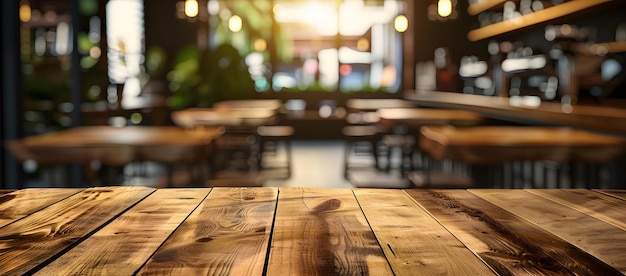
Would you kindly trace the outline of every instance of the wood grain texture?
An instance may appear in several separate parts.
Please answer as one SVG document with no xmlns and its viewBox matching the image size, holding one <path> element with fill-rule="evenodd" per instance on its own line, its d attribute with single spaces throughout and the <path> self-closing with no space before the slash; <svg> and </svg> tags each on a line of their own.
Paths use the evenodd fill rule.
<svg viewBox="0 0 626 276">
<path fill-rule="evenodd" d="M 24 217 L 74 194 L 75 194 L 83 189 L 71 189 L 29 189 L 19 190 L 0 196 L 0 228 L 14 221 Z"/>
<path fill-rule="evenodd" d="M 528 190 L 528 192 L 541 196 L 584 213 L 611 224 L 626 231 L 626 201 L 589 190 L 578 189 L 572 190 L 553 190 Z"/>
<path fill-rule="evenodd" d="M 156 189 L 143 187 L 100 187 L 81 190 L 64 198 L 60 194 L 70 189 L 45 189 L 46 194 L 61 199 L 51 200 L 35 189 L 18 190 L 8 194 L 30 193 L 33 197 L 31 206 L 47 200 L 51 202 L 0 228 L 0 275 L 146 275 L 487 275 L 623 275 L 626 270 L 626 232 L 624 228 L 625 192 L 616 190 L 478 190 L 449 190 L 329 189 L 288 187 L 274 188 L 232 188 Z M 4 208 L 29 197 L 1 197 L 0 207 Z"/>
<path fill-rule="evenodd" d="M 390 267 L 355 198 L 351 190 L 347 189 L 325 189 L 281 187 L 280 192 L 267 273 L 269 275 L 393 275 Z"/>
<path fill-rule="evenodd" d="M 497 190 L 469 190 L 474 194 L 533 223 L 593 255 L 597 258 L 625 273 L 626 271 L 626 231 L 588 215 L 568 207 L 522 190 Z"/>
<path fill-rule="evenodd" d="M 171 234 L 204 199 L 211 189 L 168 189 L 166 190 L 158 190 L 81 243 L 36 273 L 36 275 L 130 275 L 136 272 Z"/>
<path fill-rule="evenodd" d="M 613 275 L 620 274 L 617 270 L 549 232 L 512 214 L 505 210 L 465 190 L 405 190 L 412 197 L 469 248 L 477 254 L 500 275 Z"/>
<path fill-rule="evenodd" d="M 40 265 L 44 265 L 56 255 L 64 252 L 105 224 L 153 192 L 156 189 L 143 187 L 102 187 L 86 189 L 60 202 L 4 227 L 0 229 L 0 275 L 11 274 L 22 274 L 29 273 Z"/>
<path fill-rule="evenodd" d="M 464 275 L 494 275 L 493 271 L 429 214 L 415 203 L 410 197 L 400 190 L 387 190 L 383 193 L 375 189 L 359 189 L 354 191 L 358 201 L 372 228 L 393 270 L 396 275 L 447 275 L 451 274 Z"/>
<path fill-rule="evenodd" d="M 138 274 L 145 275 L 262 275 L 270 238 L 278 191 L 276 188 L 213 188 L 211 193 L 168 240 L 142 269 Z"/>
</svg>

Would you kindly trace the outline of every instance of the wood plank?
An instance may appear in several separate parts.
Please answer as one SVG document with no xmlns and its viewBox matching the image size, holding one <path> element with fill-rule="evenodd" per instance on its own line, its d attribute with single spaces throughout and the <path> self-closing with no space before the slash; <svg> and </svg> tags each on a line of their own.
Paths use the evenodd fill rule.
<svg viewBox="0 0 626 276">
<path fill-rule="evenodd" d="M 147 275 L 262 275 L 270 238 L 278 191 L 276 188 L 213 188 L 211 193 L 157 252 L 142 269 L 138 274 Z"/>
<path fill-rule="evenodd" d="M 276 215 L 270 256 L 268 266 L 267 275 L 393 275 L 388 263 L 351 190 L 347 189 L 332 189 L 281 187 Z"/>
<path fill-rule="evenodd" d="M 626 200 L 626 190 L 595 190 L 597 191 L 614 197 L 619 198 L 623 200 Z"/>
<path fill-rule="evenodd" d="M 487 265 L 457 239 L 428 213 L 414 202 L 410 197 L 400 190 L 385 190 L 383 194 L 382 190 L 369 189 L 355 189 L 354 193 L 376 236 L 396 275 L 440 275 L 460 273 L 466 275 L 489 275 L 494 273 Z"/>
<path fill-rule="evenodd" d="M 572 190 L 542 190 L 528 190 L 528 192 L 541 196 L 589 215 L 611 224 L 624 230 L 626 230 L 626 201 L 589 190 L 578 189 Z"/>
<path fill-rule="evenodd" d="M 68 198 L 0 229 L 0 275 L 28 274 L 52 260 L 57 255 L 63 253 L 102 226 L 107 223 L 154 191 L 156 189 L 143 187 L 100 187 L 87 189 Z"/>
<path fill-rule="evenodd" d="M 0 227 L 2 227 L 57 202 L 66 198 L 82 190 L 83 189 L 72 189 L 68 188 L 64 189 L 46 189 L 34 188 L 30 189 L 18 190 L 0 197 Z"/>
<path fill-rule="evenodd" d="M 624 273 L 626 273 L 626 231 L 612 225 L 568 207 L 522 190 L 497 190 L 469 190 L 473 193 L 537 225 L 587 252 Z"/>
<path fill-rule="evenodd" d="M 620 274 L 617 270 L 558 237 L 465 190 L 405 190 L 412 197 L 469 248 L 476 253 L 500 275 L 611 275 Z"/>
<path fill-rule="evenodd" d="M 81 243 L 36 273 L 36 275 L 131 275 L 141 268 L 150 257 L 202 201 L 211 189 L 164 189 L 158 190 Z"/>
</svg>

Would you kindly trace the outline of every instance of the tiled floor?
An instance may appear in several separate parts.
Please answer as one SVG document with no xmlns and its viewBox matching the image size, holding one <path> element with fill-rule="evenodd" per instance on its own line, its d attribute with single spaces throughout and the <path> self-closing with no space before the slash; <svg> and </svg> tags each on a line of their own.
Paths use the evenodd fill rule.
<svg viewBox="0 0 626 276">
<path fill-rule="evenodd" d="M 281 186 L 320 187 L 349 188 L 354 187 L 350 182 L 344 179 L 343 174 L 344 142 L 340 141 L 315 141 L 304 140 L 300 141 L 293 141 L 292 145 L 293 161 L 292 174 L 290 178 L 285 180 L 275 179 L 277 180 L 270 179 L 265 182 L 265 186 L 270 186 L 274 187 Z"/>
</svg>

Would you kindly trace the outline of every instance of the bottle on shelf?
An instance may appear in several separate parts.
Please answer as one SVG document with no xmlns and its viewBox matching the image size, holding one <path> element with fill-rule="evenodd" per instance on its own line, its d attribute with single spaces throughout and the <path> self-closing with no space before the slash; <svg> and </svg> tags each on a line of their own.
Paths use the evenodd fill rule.
<svg viewBox="0 0 626 276">
<path fill-rule="evenodd" d="M 505 57 L 500 64 L 506 85 L 504 87 L 507 95 L 511 97 L 535 97 L 537 101 L 541 100 L 548 101 L 558 100 L 559 79 L 550 57 L 538 49 L 534 49 L 524 45 L 520 42 L 509 44 L 508 49 L 513 45 L 512 49 L 508 50 Z"/>
<path fill-rule="evenodd" d="M 434 55 L 434 62 L 436 69 L 436 88 L 438 91 L 455 92 L 459 91 L 457 81 L 458 68 L 452 63 L 450 54 L 447 48 L 440 47 L 435 50 Z"/>
</svg>

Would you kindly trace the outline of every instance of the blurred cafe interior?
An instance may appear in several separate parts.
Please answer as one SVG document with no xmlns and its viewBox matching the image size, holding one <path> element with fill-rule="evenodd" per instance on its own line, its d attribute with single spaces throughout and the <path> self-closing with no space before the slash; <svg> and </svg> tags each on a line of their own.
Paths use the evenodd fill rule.
<svg viewBox="0 0 626 276">
<path fill-rule="evenodd" d="M 6 0 L 2 2 L 2 151 L 0 189 L 129 185 L 160 187 L 282 186 L 408 188 L 626 188 L 626 0 L 366 0 Z"/>
</svg>

